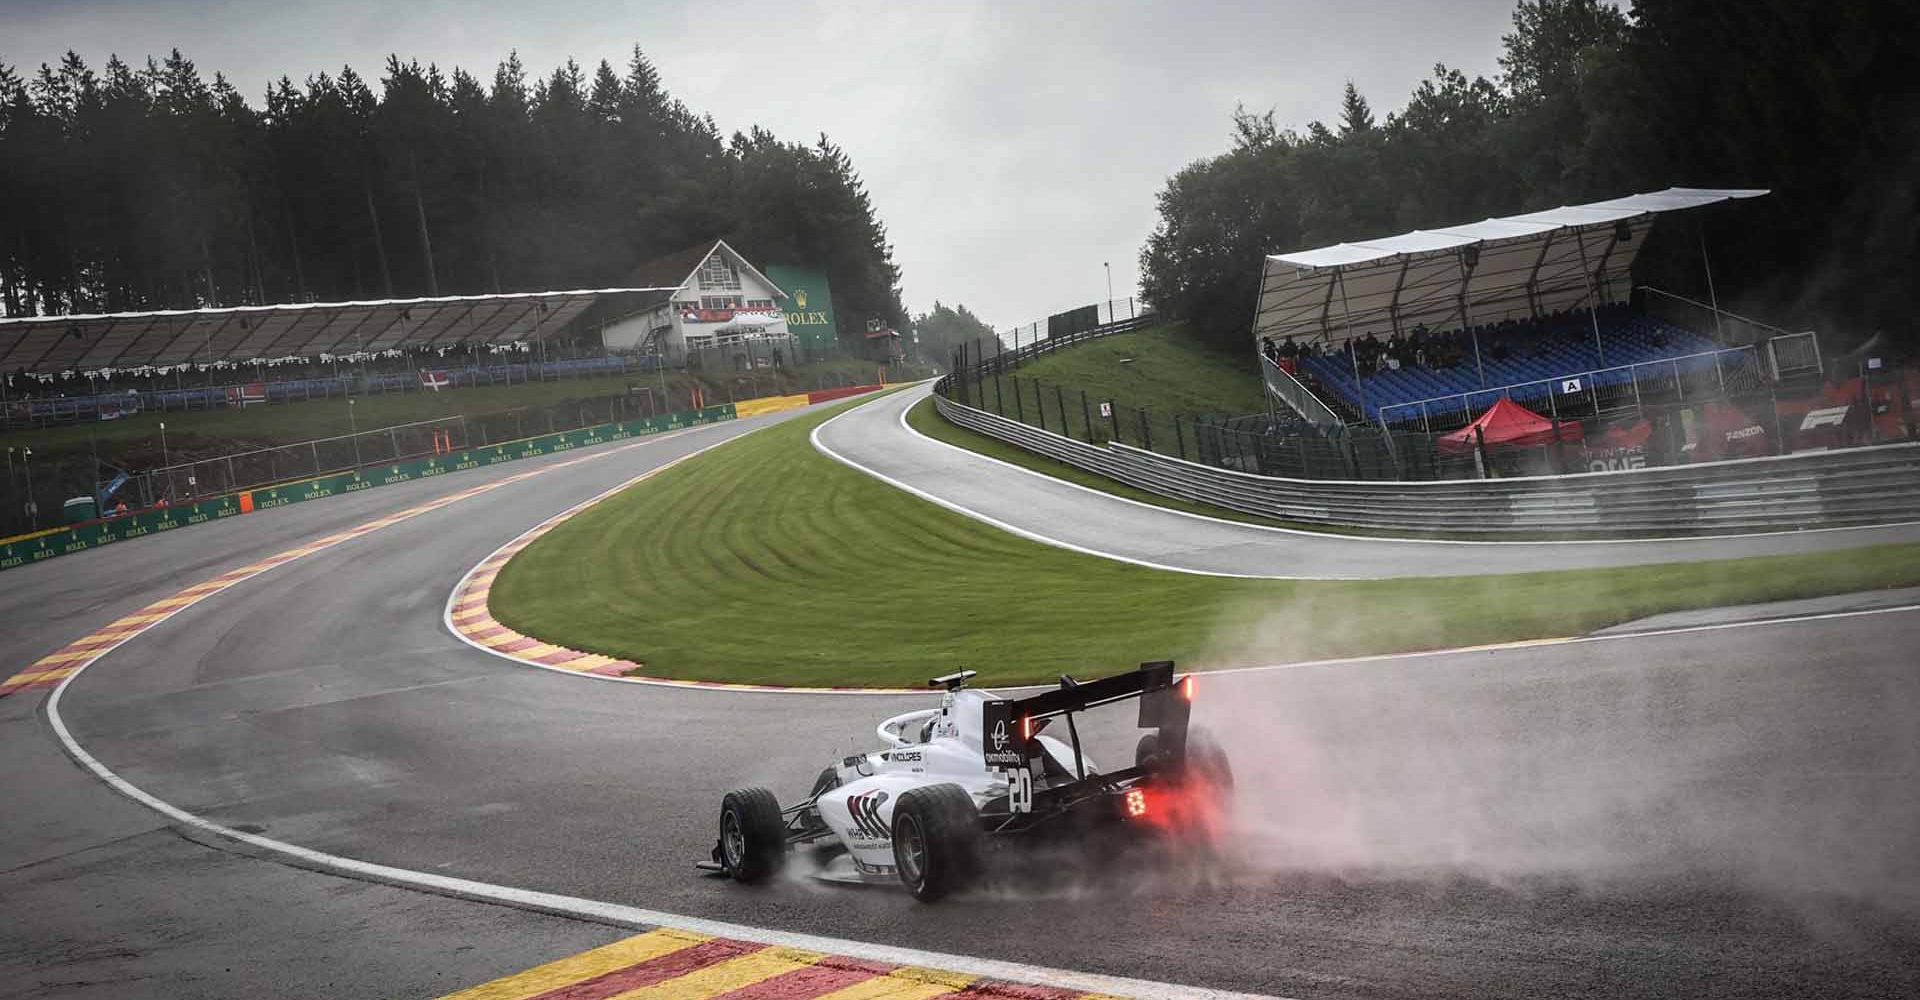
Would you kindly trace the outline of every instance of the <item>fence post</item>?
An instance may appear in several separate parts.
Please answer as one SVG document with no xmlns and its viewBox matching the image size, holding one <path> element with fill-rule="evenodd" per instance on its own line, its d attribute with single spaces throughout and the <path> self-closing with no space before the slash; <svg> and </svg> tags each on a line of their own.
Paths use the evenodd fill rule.
<svg viewBox="0 0 1920 1000">
<path fill-rule="evenodd" d="M 317 441 L 312 441 L 310 444 L 314 469 L 314 473 L 317 477 L 321 471 L 317 453 Z"/>
<path fill-rule="evenodd" d="M 1090 445 L 1094 443 L 1094 438 L 1092 428 L 1091 410 L 1086 391 L 1082 389 L 1081 393 L 1086 441 Z"/>
<path fill-rule="evenodd" d="M 237 480 L 235 476 L 232 456 L 228 455 L 225 460 L 227 472 L 227 485 L 229 492 L 237 488 Z"/>
<path fill-rule="evenodd" d="M 1180 459 L 1185 460 L 1185 454 L 1183 434 L 1180 415 L 1176 412 L 1172 417 L 1173 429 L 1175 434 L 1177 454 Z"/>
<path fill-rule="evenodd" d="M 1038 426 L 1043 430 L 1047 429 L 1041 383 L 1037 379 L 1033 381 L 1035 391 Z"/>
<path fill-rule="evenodd" d="M 1144 450 L 1152 451 L 1149 411 L 1143 408 L 1136 411 L 1141 439 L 1141 445 Z"/>
<path fill-rule="evenodd" d="M 1017 376 L 1008 376 L 1012 383 L 1016 406 L 1016 419 L 1023 424 L 1025 423 L 1023 398 L 1018 386 L 1019 381 Z"/>
<path fill-rule="evenodd" d="M 1118 405 L 1110 400 L 1103 404 L 1107 406 L 1110 424 L 1111 442 L 1122 442 L 1118 430 Z"/>
<path fill-rule="evenodd" d="M 394 461 L 397 462 L 400 457 L 397 441 L 397 429 L 390 427 L 389 429 L 390 447 L 392 451 Z"/>
<path fill-rule="evenodd" d="M 1056 383 L 1056 400 L 1062 423 L 1061 433 L 1063 437 L 1070 437 L 1070 424 L 1065 407 L 1063 389 Z"/>
<path fill-rule="evenodd" d="M 1720 393 L 1724 397 L 1726 394 L 1726 387 L 1722 362 L 1723 355 L 1718 351 L 1713 355 L 1715 364 L 1716 374 L 1718 380 Z M 1871 411 L 1869 406 L 1869 414 Z"/>
<path fill-rule="evenodd" d="M 996 368 L 993 376 L 995 381 L 996 399 L 996 414 L 1004 417 L 1004 408 L 1001 376 Z"/>
<path fill-rule="evenodd" d="M 1672 363 L 1676 394 L 1677 401 L 1684 402 L 1684 390 L 1681 379 L 1681 374 L 1678 367 L 1677 358 Z"/>
</svg>

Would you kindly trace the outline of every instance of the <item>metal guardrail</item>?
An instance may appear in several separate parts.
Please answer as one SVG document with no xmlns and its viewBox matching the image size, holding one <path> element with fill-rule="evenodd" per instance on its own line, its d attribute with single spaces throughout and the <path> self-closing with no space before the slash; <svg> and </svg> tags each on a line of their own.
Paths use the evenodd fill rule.
<svg viewBox="0 0 1920 1000">
<path fill-rule="evenodd" d="M 1116 481 L 1175 498 L 1305 525 L 1493 538 L 1521 535 L 1597 538 L 1699 535 L 1920 521 L 1920 444 L 1903 444 L 1679 466 L 1530 478 L 1393 482 L 1282 479 L 1212 467 L 1121 444 L 1092 445 L 955 402 L 940 392 L 951 377 L 936 384 L 935 405 L 943 417 L 958 425 Z"/>
</svg>

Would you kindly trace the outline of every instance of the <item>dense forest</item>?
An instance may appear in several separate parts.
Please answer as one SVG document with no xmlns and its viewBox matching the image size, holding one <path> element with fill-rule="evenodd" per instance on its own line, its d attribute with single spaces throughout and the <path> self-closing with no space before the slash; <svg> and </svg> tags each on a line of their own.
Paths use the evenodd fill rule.
<svg viewBox="0 0 1920 1000">
<path fill-rule="evenodd" d="M 1180 170 L 1158 195 L 1160 221 L 1141 254 L 1143 295 L 1163 311 L 1185 317 L 1215 344 L 1244 349 L 1262 255 L 1678 186 L 1770 188 L 1772 197 L 1687 214 L 1655 228 L 1635 277 L 1676 293 L 1706 295 L 1703 242 L 1723 306 L 1794 329 L 1815 328 L 1835 347 L 1857 342 L 1879 330 L 1911 351 L 1920 292 L 1920 20 L 1911 0 L 1755 0 L 1737 5 L 1707 0 L 1635 0 L 1628 12 L 1602 0 L 1520 0 L 1493 81 L 1439 65 L 1398 110 L 1381 119 L 1350 83 L 1335 123 L 1313 122 L 1302 133 L 1277 126 L 1272 113 L 1236 112 L 1230 151 Z"/>
<path fill-rule="evenodd" d="M 872 317 L 898 325 L 906 320 L 887 236 L 848 156 L 823 135 L 813 144 L 783 142 L 759 127 L 724 138 L 715 124 L 670 95 L 655 68 L 636 47 L 623 75 L 603 60 L 590 75 L 572 61 L 537 80 L 510 54 L 486 83 L 472 74 L 389 58 L 377 89 L 352 68 L 272 84 L 257 107 L 217 73 L 210 84 L 179 50 L 137 68 L 114 57 L 97 73 L 73 54 L 28 76 L 0 65 L 0 305 L 7 316 L 610 286 L 625 283 L 638 262 L 720 236 L 758 263 L 799 263 L 827 271 L 844 328 L 861 331 Z"/>
</svg>

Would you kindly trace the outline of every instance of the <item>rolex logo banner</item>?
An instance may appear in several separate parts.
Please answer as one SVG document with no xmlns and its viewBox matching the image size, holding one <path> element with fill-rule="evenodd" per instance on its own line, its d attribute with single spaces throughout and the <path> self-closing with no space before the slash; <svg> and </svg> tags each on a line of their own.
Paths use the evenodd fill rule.
<svg viewBox="0 0 1920 1000">
<path fill-rule="evenodd" d="M 789 295 L 781 305 L 785 312 L 789 333 L 810 347 L 829 347 L 837 340 L 838 330 L 829 282 L 824 272 L 809 268 L 772 264 L 764 270 L 768 278 Z"/>
</svg>

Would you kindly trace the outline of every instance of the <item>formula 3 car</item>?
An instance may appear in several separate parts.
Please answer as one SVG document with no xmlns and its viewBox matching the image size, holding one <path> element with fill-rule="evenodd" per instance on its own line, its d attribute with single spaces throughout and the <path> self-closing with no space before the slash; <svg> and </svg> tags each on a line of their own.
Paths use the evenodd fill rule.
<svg viewBox="0 0 1920 1000">
<path fill-rule="evenodd" d="M 744 882 L 759 882 L 782 870 L 793 848 L 812 844 L 823 878 L 904 886 L 920 901 L 936 900 L 981 878 L 986 858 L 999 844 L 1089 841 L 1205 834 L 1216 822 L 1233 781 L 1225 753 L 1188 724 L 1197 683 L 1193 674 L 1176 678 L 1172 661 L 1162 661 L 1089 683 L 1062 676 L 1058 687 L 1016 700 L 965 687 L 975 671 L 963 671 L 928 682 L 944 691 L 940 706 L 894 716 L 876 727 L 885 749 L 847 757 L 822 771 L 807 799 L 785 807 L 764 787 L 729 791 L 721 803 L 718 840 L 702 868 Z M 1139 737 L 1132 766 L 1110 771 L 1099 770 L 1083 751 L 1076 714 L 1129 699 L 1138 699 Z M 1067 740 L 1041 732 L 1063 718 Z"/>
</svg>

